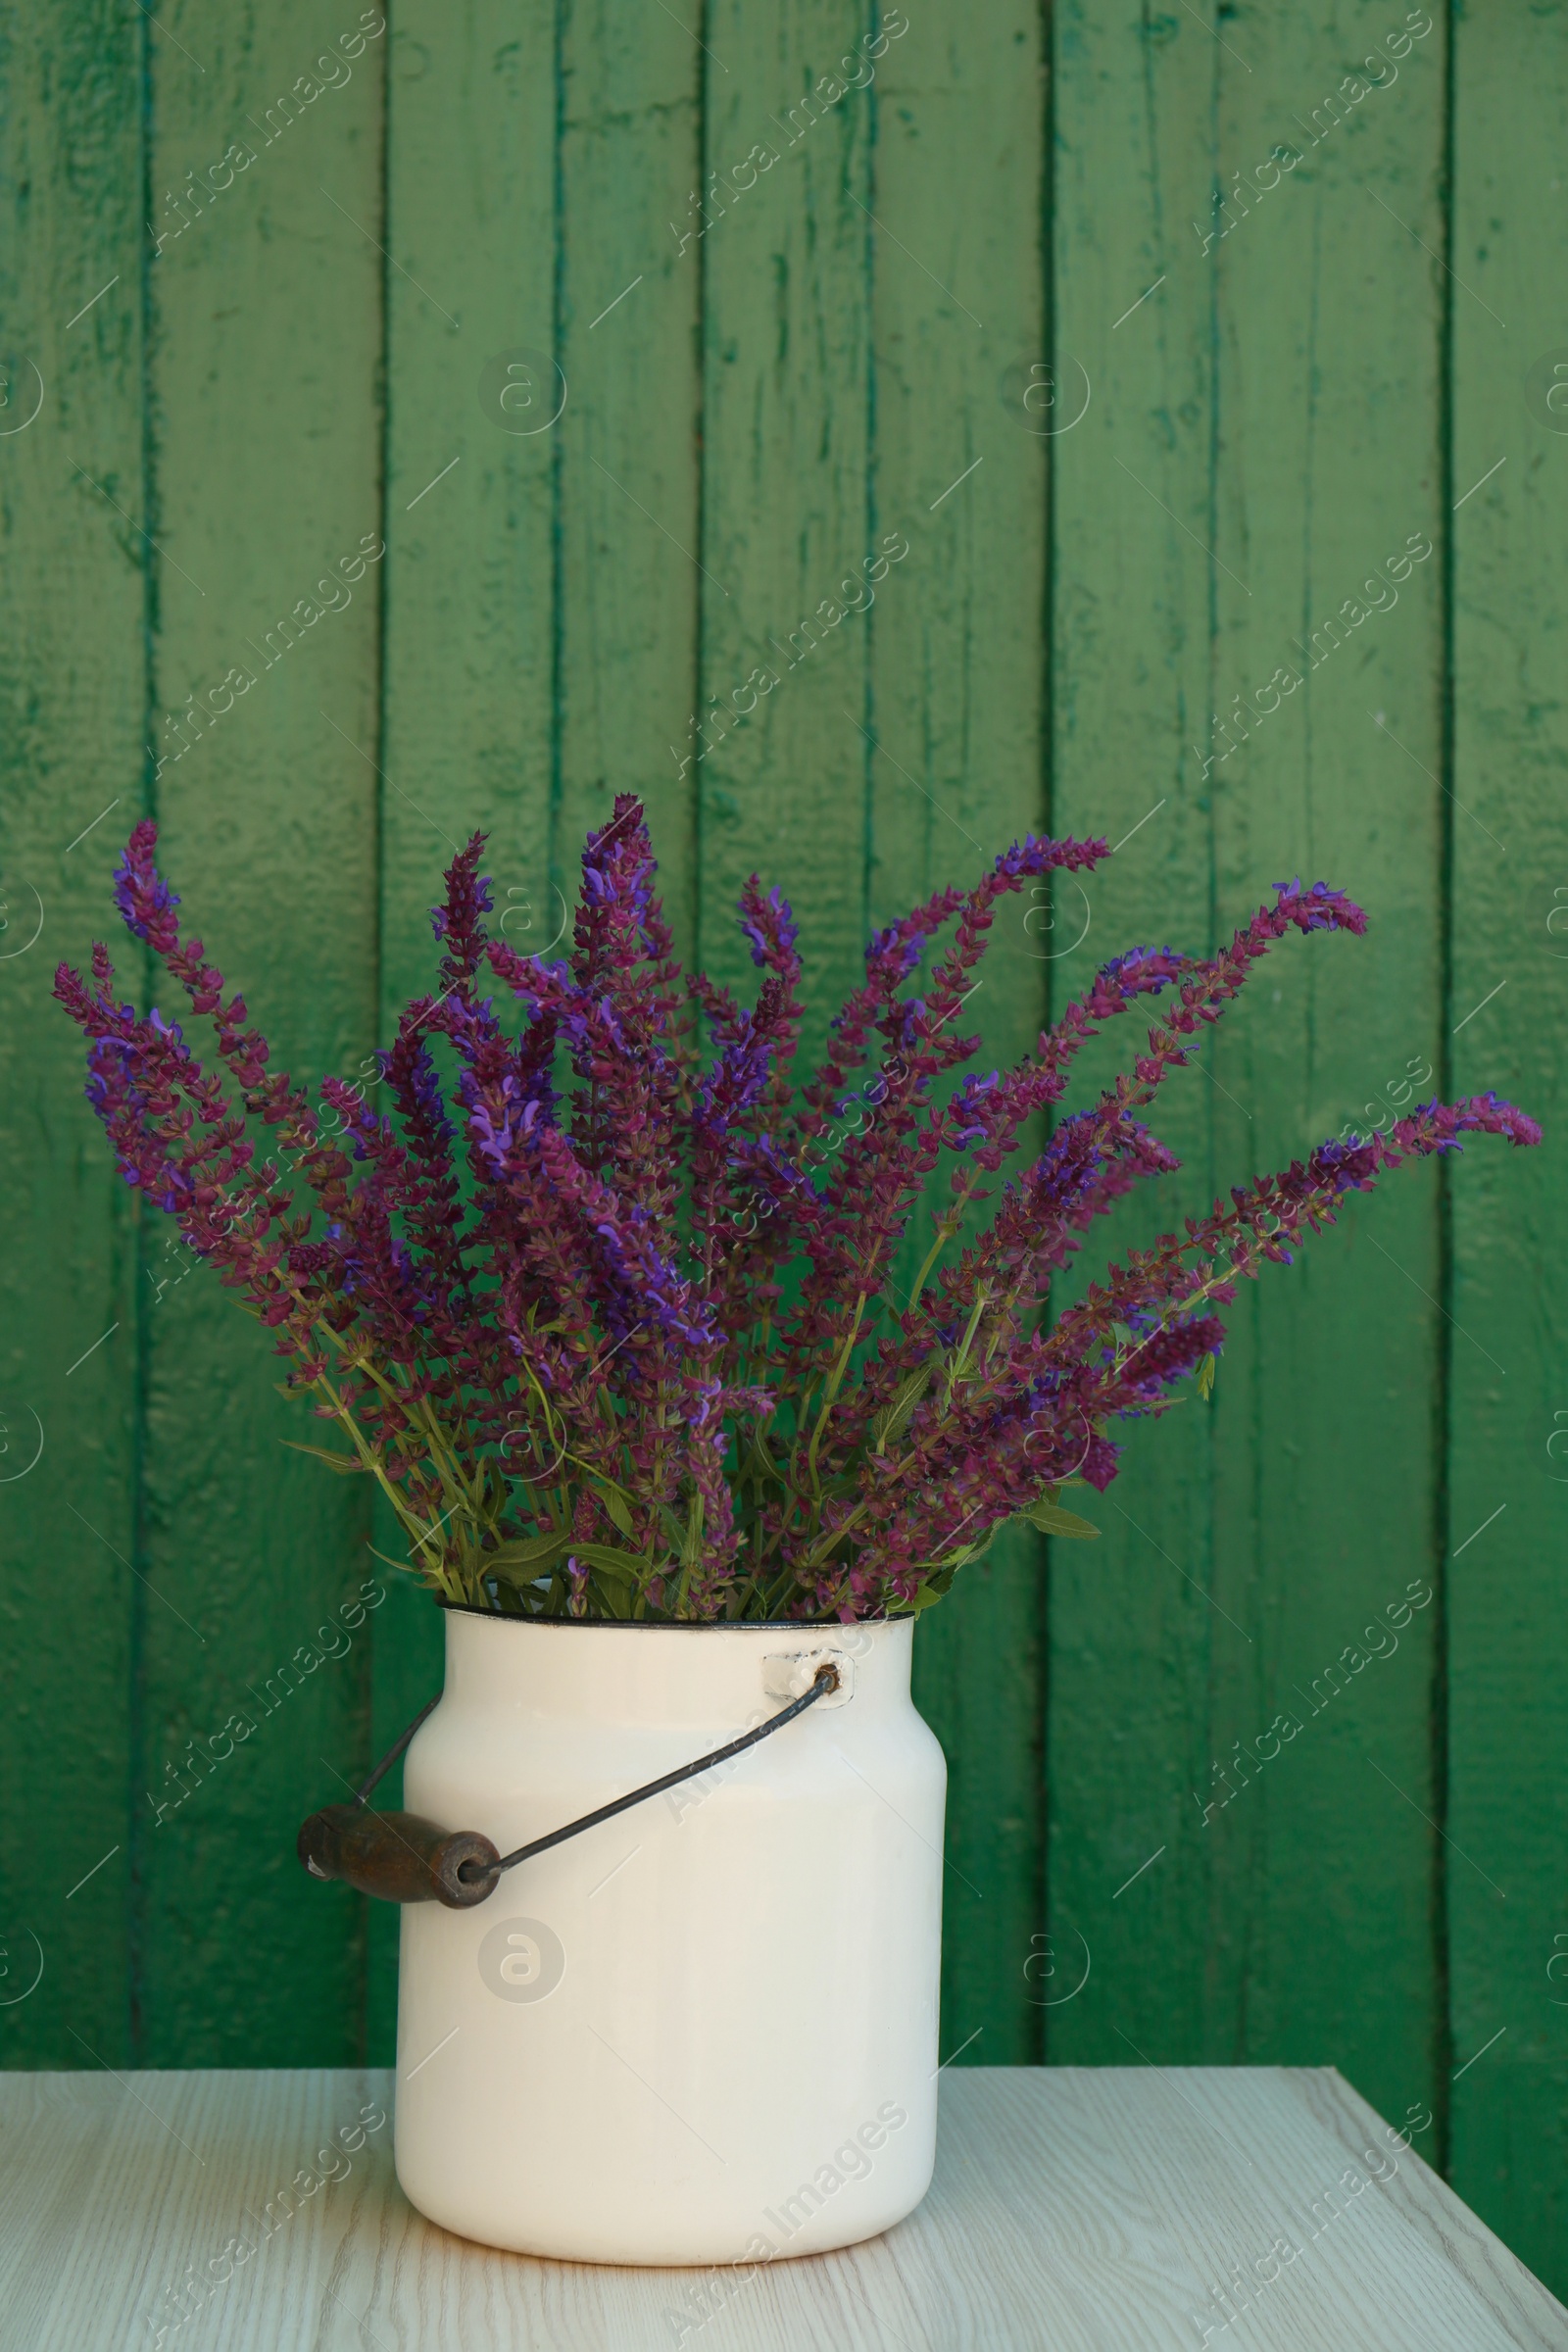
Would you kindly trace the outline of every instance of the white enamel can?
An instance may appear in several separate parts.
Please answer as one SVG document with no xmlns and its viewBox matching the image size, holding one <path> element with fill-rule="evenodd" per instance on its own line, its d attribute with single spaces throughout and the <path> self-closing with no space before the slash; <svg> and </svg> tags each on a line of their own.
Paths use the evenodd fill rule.
<svg viewBox="0 0 1568 2352">
<path fill-rule="evenodd" d="M 466 1911 L 409 1904 L 402 1917 L 395 2137 L 398 2178 L 416 2208 L 450 2230 L 503 2248 L 564 2259 L 639 2265 L 746 2265 L 852 2244 L 889 2228 L 922 2199 L 934 2163 L 945 1758 L 910 1700 L 911 1619 L 861 1627 L 689 1627 L 525 1621 L 450 1608 L 444 1696 L 407 1752 L 405 1805 L 448 1829 L 479 1829 L 505 1853 L 726 1742 L 785 1706 L 824 1653 L 841 1666 L 843 1686 L 746 1754 L 507 1872 L 486 1901 Z"/>
</svg>

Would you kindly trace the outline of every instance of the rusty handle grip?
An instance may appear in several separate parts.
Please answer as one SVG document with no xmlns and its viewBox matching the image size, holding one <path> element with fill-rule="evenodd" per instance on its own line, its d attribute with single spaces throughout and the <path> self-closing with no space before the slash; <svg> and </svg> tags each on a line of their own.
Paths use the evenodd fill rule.
<svg viewBox="0 0 1568 2352">
<path fill-rule="evenodd" d="M 497 1883 L 498 1848 L 479 1832 L 449 1832 L 423 1817 L 406 1812 L 373 1813 L 362 1804 L 336 1803 L 311 1816 L 298 1831 L 297 1851 L 301 1862 L 316 1878 L 344 1881 L 363 1893 L 397 1903 L 435 1900 L 450 1908 L 466 1908 L 484 1901 Z"/>
</svg>

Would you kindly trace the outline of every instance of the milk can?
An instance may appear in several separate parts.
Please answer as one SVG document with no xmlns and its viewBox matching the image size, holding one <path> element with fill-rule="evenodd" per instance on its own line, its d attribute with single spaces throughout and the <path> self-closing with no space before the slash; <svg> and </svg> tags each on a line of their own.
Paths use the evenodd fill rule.
<svg viewBox="0 0 1568 2352">
<path fill-rule="evenodd" d="M 777 1712 L 828 1659 L 838 1686 L 808 1712 L 744 1754 L 520 1864 L 469 1910 L 410 1903 L 402 1914 L 395 2135 L 398 2178 L 415 2207 L 447 2230 L 495 2246 L 564 2259 L 651 2265 L 745 2265 L 844 2246 L 880 2232 L 915 2207 L 929 2183 L 934 2159 L 945 1758 L 910 1700 L 911 1619 L 853 1627 L 656 1625 L 526 1620 L 448 1607 L 444 1694 L 406 1755 L 405 1803 L 430 1821 L 475 1828 L 505 1852 L 707 1752 Z"/>
</svg>

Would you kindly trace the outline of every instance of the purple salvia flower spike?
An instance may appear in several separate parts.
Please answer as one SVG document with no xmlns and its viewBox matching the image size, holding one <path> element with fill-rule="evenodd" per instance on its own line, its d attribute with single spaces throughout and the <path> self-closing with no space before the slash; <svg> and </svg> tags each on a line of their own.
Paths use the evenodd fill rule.
<svg viewBox="0 0 1568 2352">
<path fill-rule="evenodd" d="M 748 878 L 738 919 L 758 979 L 753 1000 L 676 964 L 640 801 L 624 794 L 587 842 L 569 954 L 550 963 L 491 936 L 482 833 L 455 855 L 432 921 L 440 966 L 372 1062 L 381 1094 L 324 1077 L 318 1109 L 284 1073 L 198 941 L 185 942 L 149 821 L 135 826 L 114 880 L 118 907 L 214 1031 L 220 1075 L 203 1067 L 180 1022 L 117 1002 L 109 953 L 95 946 L 87 978 L 62 964 L 54 992 L 87 1038 L 86 1091 L 126 1179 L 247 1301 L 317 1412 L 337 1426 L 339 1462 L 372 1473 L 397 1510 L 417 1574 L 448 1597 L 528 1613 L 845 1620 L 924 1606 L 1004 1524 L 1072 1475 L 1102 1490 L 1118 1470 L 1116 1425 L 1166 1411 L 1196 1368 L 1217 1355 L 1236 1288 L 1333 1221 L 1343 1199 L 1409 1158 L 1452 1152 L 1474 1133 L 1536 1144 L 1536 1122 L 1494 1095 L 1420 1105 L 1381 1135 L 1330 1142 L 1113 1265 L 1049 1325 L 1050 1286 L 1118 1200 L 1177 1166 L 1143 1116 L 1268 950 L 1290 931 L 1363 931 L 1363 911 L 1327 883 L 1292 880 L 1212 956 L 1146 947 L 1112 957 L 1011 1069 L 978 1068 L 960 1016 L 1001 900 L 1033 876 L 1089 869 L 1105 845 L 1026 838 L 968 889 L 943 888 L 875 936 L 814 1076 L 791 1089 L 803 1014 L 797 923 L 781 893 Z M 1058 1108 L 1083 1044 L 1142 999 L 1162 1000 L 1133 1066 L 1084 1108 Z M 915 1296 L 890 1290 L 888 1267 L 942 1170 L 952 1179 Z M 939 1262 L 995 1178 L 990 1223 Z"/>
</svg>

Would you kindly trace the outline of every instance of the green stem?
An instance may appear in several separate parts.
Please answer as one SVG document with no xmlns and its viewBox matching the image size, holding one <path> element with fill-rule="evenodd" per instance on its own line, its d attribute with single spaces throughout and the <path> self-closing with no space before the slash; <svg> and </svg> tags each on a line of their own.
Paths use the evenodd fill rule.
<svg viewBox="0 0 1568 2352">
<path fill-rule="evenodd" d="M 867 1295 L 863 1290 L 858 1297 L 851 1327 L 845 1338 L 836 1362 L 824 1386 L 821 1404 L 808 1453 L 808 1471 L 814 1498 L 820 1503 L 820 1492 L 816 1472 L 817 1453 L 829 1413 L 847 1370 L 867 1300 Z"/>
</svg>

